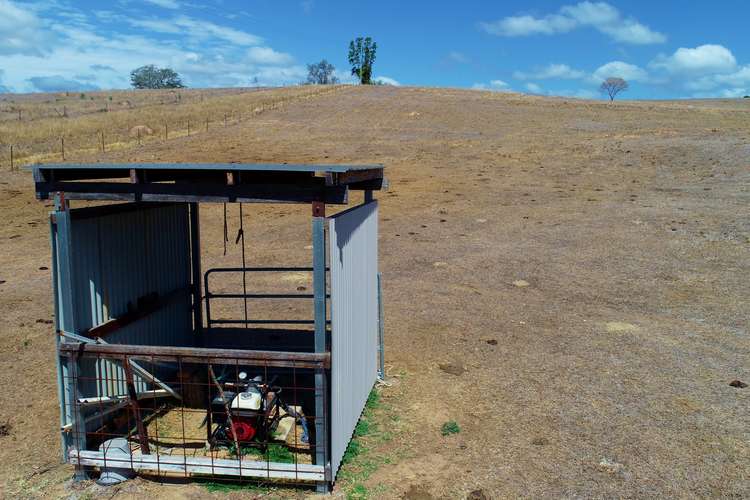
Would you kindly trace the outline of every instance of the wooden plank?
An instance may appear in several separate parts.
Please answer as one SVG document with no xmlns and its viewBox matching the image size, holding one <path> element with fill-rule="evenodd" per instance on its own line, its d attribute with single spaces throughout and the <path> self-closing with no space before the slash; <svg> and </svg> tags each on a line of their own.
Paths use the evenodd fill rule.
<svg viewBox="0 0 750 500">
<path fill-rule="evenodd" d="M 174 361 L 179 357 L 184 361 L 189 358 L 205 363 L 210 362 L 216 364 L 218 359 L 222 363 L 231 364 L 237 361 L 255 362 L 261 365 L 307 368 L 326 368 L 330 366 L 330 353 L 324 352 L 311 353 L 280 351 L 255 351 L 234 349 L 202 348 L 174 346 L 161 346 L 66 342 L 59 345 L 60 354 L 68 355 L 72 353 L 91 354 L 114 358 L 125 355 L 145 359 L 165 359 Z"/>
<path fill-rule="evenodd" d="M 136 374 L 140 376 L 147 382 L 161 387 L 174 397 L 177 399 L 182 399 L 181 396 L 170 387 L 148 371 L 143 368 L 131 358 L 129 358 L 129 362 Z M 60 333 L 62 336 L 85 345 L 110 345 L 100 338 L 92 339 L 62 331 Z M 65 349 L 61 347 L 71 344 L 70 342 L 60 343 L 60 354 L 64 354 Z M 114 362 L 120 362 L 119 357 L 112 356 Z M 152 362 L 152 358 L 143 356 L 147 360 Z"/>
<path fill-rule="evenodd" d="M 342 185 L 375 180 L 383 178 L 383 168 L 372 168 L 370 169 L 350 171 L 342 173 L 337 173 L 333 174 L 333 180 L 336 185 Z"/>
<path fill-rule="evenodd" d="M 127 396 L 103 396 L 101 397 L 95 397 L 79 398 L 78 403 L 83 406 L 89 406 L 103 404 L 112 404 L 121 402 L 127 399 Z M 157 389 L 157 390 L 138 392 L 137 395 L 137 399 L 140 400 L 171 396 L 169 392 L 164 389 Z"/>
<path fill-rule="evenodd" d="M 191 291 L 189 286 L 172 291 L 162 296 L 157 296 L 150 301 L 144 303 L 142 307 L 124 314 L 119 317 L 111 319 L 84 332 L 84 335 L 91 338 L 104 337 L 113 332 L 121 329 L 162 309 L 173 302 L 178 298 L 182 296 L 186 296 Z"/>
<path fill-rule="evenodd" d="M 277 479 L 286 479 L 306 481 L 324 481 L 324 469 L 323 465 L 299 464 L 290 464 L 273 462 L 225 459 L 213 459 L 206 457 L 189 457 L 165 455 L 129 455 L 113 450 L 108 451 L 105 458 L 105 452 L 72 449 L 69 454 L 71 463 L 87 466 L 125 468 L 137 471 L 154 471 L 183 474 L 219 475 L 254 478 Z"/>
</svg>

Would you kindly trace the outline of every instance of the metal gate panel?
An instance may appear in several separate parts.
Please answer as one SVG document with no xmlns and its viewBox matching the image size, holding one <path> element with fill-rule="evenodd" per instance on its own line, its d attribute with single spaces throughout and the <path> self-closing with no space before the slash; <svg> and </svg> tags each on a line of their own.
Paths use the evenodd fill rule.
<svg viewBox="0 0 750 500">
<path fill-rule="evenodd" d="M 378 302 L 377 291 L 378 256 L 378 205 L 376 200 L 330 217 L 329 226 L 329 249 L 331 292 L 331 409 L 330 422 L 331 444 L 331 468 L 334 480 L 377 375 Z"/>
<path fill-rule="evenodd" d="M 190 233 L 187 204 L 122 204 L 59 211 L 55 213 L 56 227 L 53 243 L 57 263 L 56 282 L 58 302 L 59 326 L 63 331 L 79 334 L 124 314 L 137 305 L 138 298 L 155 292 L 161 298 L 177 291 L 176 296 L 163 308 L 108 335 L 106 339 L 111 344 L 192 345 L 193 339 L 190 286 Z M 127 393 L 124 372 L 119 365 L 108 360 L 85 363 L 82 372 L 98 379 L 98 384 L 91 380 L 79 387 L 88 396 L 119 396 Z M 139 391 L 148 390 L 147 385 L 136 375 L 136 384 Z M 71 399 L 66 395 L 63 401 L 67 409 Z"/>
</svg>

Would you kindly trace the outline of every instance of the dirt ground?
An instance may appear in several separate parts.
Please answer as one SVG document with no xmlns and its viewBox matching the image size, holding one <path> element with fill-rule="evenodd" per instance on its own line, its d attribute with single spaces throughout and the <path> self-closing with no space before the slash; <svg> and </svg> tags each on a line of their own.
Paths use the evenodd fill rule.
<svg viewBox="0 0 750 500">
<path fill-rule="evenodd" d="M 393 438 L 372 446 L 373 456 L 383 459 L 362 485 L 382 498 L 487 498 L 536 497 L 750 497 L 750 390 L 729 386 L 734 379 L 750 382 L 750 101 L 598 102 L 443 89 L 354 87 L 296 103 L 225 129 L 88 159 L 159 161 L 384 163 L 391 188 L 381 194 L 380 262 L 385 298 L 387 368 L 391 385 L 381 391 L 389 413 L 379 425 L 394 427 Z M 58 415 L 54 377 L 51 291 L 46 207 L 34 199 L 30 174 L 4 172 L 0 184 L 2 270 L 0 274 L 0 423 L 7 424 L 8 436 L 0 437 L 1 493 L 6 497 L 94 496 L 98 490 L 71 488 L 71 467 L 59 464 Z M 249 252 L 252 265 L 305 263 L 309 234 L 309 207 L 250 206 L 248 234 L 263 242 Z M 223 258 L 221 206 L 202 210 L 204 265 L 238 263 L 236 247 Z M 199 485 L 163 485 L 139 480 L 106 496 L 196 498 L 210 494 Z M 461 432 L 444 437 L 439 430 L 446 421 L 456 421 Z"/>
</svg>

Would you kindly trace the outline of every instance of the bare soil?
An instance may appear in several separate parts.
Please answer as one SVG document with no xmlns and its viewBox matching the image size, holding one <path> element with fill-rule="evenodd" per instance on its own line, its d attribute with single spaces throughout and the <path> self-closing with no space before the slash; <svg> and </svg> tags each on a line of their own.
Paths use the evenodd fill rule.
<svg viewBox="0 0 750 500">
<path fill-rule="evenodd" d="M 624 497 L 750 497 L 750 389 L 729 385 L 734 380 L 750 382 L 748 298 L 750 294 L 750 105 L 749 101 L 594 102 L 443 89 L 359 87 L 296 102 L 230 127 L 81 160 L 384 163 L 391 186 L 381 199 L 381 268 L 384 282 L 387 368 L 392 385 L 381 392 L 391 415 L 379 424 L 394 428 L 394 437 L 370 451 L 383 460 L 362 485 L 386 498 Z M 70 486 L 71 467 L 59 464 L 58 415 L 54 377 L 51 291 L 46 207 L 34 198 L 28 173 L 5 173 L 0 183 L 2 269 L 0 273 L 0 419 L 9 435 L 0 437 L 2 496 L 48 497 L 98 495 L 102 491 Z M 309 257 L 309 207 L 247 206 L 252 264 L 299 264 Z M 199 484 L 162 485 L 141 478 L 105 495 L 119 497 L 199 498 L 210 494 Z M 236 246 L 223 258 L 221 206 L 205 206 L 202 214 L 205 266 L 239 262 Z M 440 429 L 446 421 L 457 421 L 461 432 L 442 437 Z M 230 207 L 232 232 L 237 228 L 236 207 Z M 279 496 L 310 494 L 284 491 Z"/>
</svg>

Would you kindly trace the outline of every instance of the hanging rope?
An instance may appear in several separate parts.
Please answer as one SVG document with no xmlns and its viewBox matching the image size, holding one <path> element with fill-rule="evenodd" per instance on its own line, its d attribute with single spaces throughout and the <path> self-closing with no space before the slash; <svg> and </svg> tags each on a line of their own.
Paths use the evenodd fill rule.
<svg viewBox="0 0 750 500">
<path fill-rule="evenodd" d="M 223 255 L 226 256 L 227 252 L 228 233 L 227 210 L 227 205 L 225 202 L 223 205 L 224 226 L 223 229 L 224 230 L 223 245 Z"/>
<path fill-rule="evenodd" d="M 245 240 L 244 235 L 244 226 L 243 205 L 241 202 L 239 206 L 240 226 L 235 241 L 235 245 L 241 241 L 242 276 L 243 288 L 244 314 L 245 324 L 245 328 L 249 328 L 248 319 L 248 303 L 247 299 L 246 268 Z"/>
</svg>

